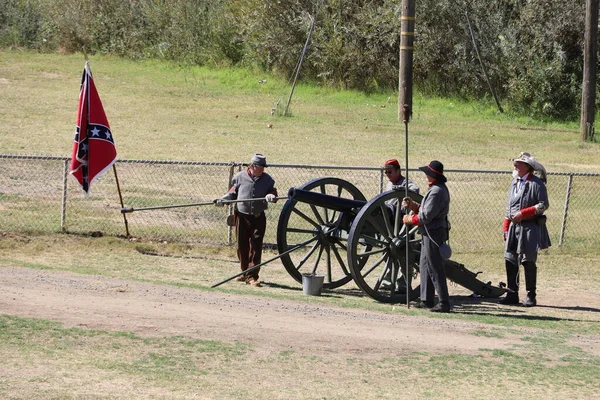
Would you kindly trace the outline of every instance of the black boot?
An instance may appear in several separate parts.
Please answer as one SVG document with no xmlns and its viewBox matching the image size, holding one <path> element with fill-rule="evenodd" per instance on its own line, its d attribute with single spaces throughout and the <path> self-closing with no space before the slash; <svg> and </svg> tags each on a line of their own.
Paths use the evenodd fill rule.
<svg viewBox="0 0 600 400">
<path fill-rule="evenodd" d="M 537 271 L 537 267 L 535 263 L 531 262 L 524 262 L 523 265 L 524 267 L 527 296 L 525 302 L 522 304 L 526 307 L 531 307 L 536 306 L 536 291 Z"/>
<path fill-rule="evenodd" d="M 431 308 L 430 309 L 431 312 L 438 312 L 445 313 L 449 313 L 451 309 L 450 306 L 451 305 L 447 302 L 438 302 L 436 305 Z"/>
<path fill-rule="evenodd" d="M 430 309 L 435 306 L 434 305 L 432 302 L 422 301 L 419 300 L 419 301 L 412 306 L 415 308 L 426 309 Z"/>
<path fill-rule="evenodd" d="M 536 299 L 536 295 L 535 291 L 531 291 L 527 293 L 527 296 L 525 301 L 523 304 L 523 306 L 528 307 L 532 307 L 537 305 Z"/>
<path fill-rule="evenodd" d="M 501 299 L 499 303 L 503 305 L 514 305 L 519 304 L 519 297 L 518 293 L 519 289 L 518 275 L 519 271 L 518 267 L 519 266 L 505 259 L 505 265 L 507 276 L 507 284 L 509 291 L 503 299 Z"/>
</svg>

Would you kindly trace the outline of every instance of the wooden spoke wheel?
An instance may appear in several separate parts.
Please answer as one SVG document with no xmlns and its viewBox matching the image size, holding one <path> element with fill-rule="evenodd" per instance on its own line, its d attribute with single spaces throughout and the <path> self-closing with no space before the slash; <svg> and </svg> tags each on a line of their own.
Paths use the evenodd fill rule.
<svg viewBox="0 0 600 400">
<path fill-rule="evenodd" d="M 295 249 L 282 256 L 281 260 L 288 273 L 297 281 L 301 283 L 303 274 L 319 274 L 325 276 L 323 287 L 331 289 L 342 286 L 352 279 L 347 263 L 347 240 L 350 223 L 340 212 L 321 206 L 317 206 L 288 199 L 282 209 L 278 223 L 277 240 L 279 254 Z M 360 190 L 350 183 L 338 178 L 326 177 L 316 179 L 306 183 L 297 189 L 301 189 L 348 199 L 366 201 Z"/>
<path fill-rule="evenodd" d="M 351 274 L 356 284 L 368 295 L 377 301 L 391 303 L 406 303 L 407 299 L 413 300 L 419 297 L 420 287 L 416 278 L 419 270 L 420 239 L 415 239 L 417 227 L 412 227 L 407 231 L 406 226 L 402 222 L 401 202 L 405 195 L 404 190 L 396 190 L 383 193 L 373 198 L 362 208 L 353 221 L 348 239 L 348 247 L 347 256 Z M 409 196 L 414 200 L 420 203 L 423 197 L 410 191 Z M 409 237 L 408 263 L 406 256 L 406 240 L 407 232 Z"/>
</svg>

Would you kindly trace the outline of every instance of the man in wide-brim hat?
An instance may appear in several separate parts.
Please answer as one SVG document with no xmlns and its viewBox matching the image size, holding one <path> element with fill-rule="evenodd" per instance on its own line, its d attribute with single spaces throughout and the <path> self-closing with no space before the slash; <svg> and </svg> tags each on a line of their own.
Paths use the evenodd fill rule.
<svg viewBox="0 0 600 400">
<path fill-rule="evenodd" d="M 420 258 L 420 274 L 421 306 L 428 308 L 433 312 L 450 312 L 450 306 L 448 288 L 442 255 L 440 253 L 440 245 L 447 241 L 449 236 L 449 228 L 448 217 L 450 202 L 450 195 L 445 183 L 447 179 L 444 175 L 444 165 L 440 162 L 435 160 L 419 169 L 425 173 L 429 182 L 429 189 L 419 206 L 407 196 L 403 201 L 403 206 L 409 208 L 412 213 L 404 216 L 403 222 L 408 225 L 418 225 L 422 238 Z M 434 305 L 435 292 L 437 291 L 439 302 Z"/>
<path fill-rule="evenodd" d="M 551 243 L 545 223 L 546 218 L 543 214 L 550 207 L 545 182 L 545 169 L 530 153 L 522 152 L 518 158 L 513 159 L 513 180 L 509 190 L 505 217 L 503 225 L 503 235 L 505 243 L 505 250 L 504 254 L 507 277 L 507 285 L 510 290 L 500 304 L 513 305 L 519 304 L 519 264 L 523 265 L 525 277 L 527 296 L 523 305 L 527 307 L 535 306 L 537 302 L 537 255 L 539 250 L 549 247 Z M 541 178 L 534 175 L 534 171 L 540 171 Z"/>
</svg>

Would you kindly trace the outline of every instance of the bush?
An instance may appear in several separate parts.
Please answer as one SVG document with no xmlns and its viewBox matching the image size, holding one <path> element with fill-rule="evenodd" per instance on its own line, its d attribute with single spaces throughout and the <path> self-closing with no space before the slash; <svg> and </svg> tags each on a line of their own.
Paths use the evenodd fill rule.
<svg viewBox="0 0 600 400">
<path fill-rule="evenodd" d="M 0 46 L 76 52 L 80 51 L 109 53 L 131 58 L 160 58 L 198 65 L 242 65 L 256 67 L 288 78 L 295 70 L 313 18 L 316 26 L 302 67 L 302 79 L 320 84 L 369 92 L 397 88 L 399 56 L 401 3 L 397 0 L 272 0 L 207 0 L 201 1 L 179 0 L 0 0 Z M 504 103 L 535 116 L 575 118 L 579 110 L 583 60 L 584 0 L 473 0 L 466 2 L 451 0 L 417 0 L 416 6 L 415 50 L 413 83 L 425 94 L 480 99 L 489 96 L 489 86 L 481 69 L 484 65 L 492 87 Z M 467 10 L 480 54 L 478 59 L 466 18 Z"/>
</svg>

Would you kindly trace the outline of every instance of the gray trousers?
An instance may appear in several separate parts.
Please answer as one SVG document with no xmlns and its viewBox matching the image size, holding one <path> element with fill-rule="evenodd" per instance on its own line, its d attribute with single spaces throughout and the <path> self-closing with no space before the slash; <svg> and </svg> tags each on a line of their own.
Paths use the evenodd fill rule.
<svg viewBox="0 0 600 400">
<path fill-rule="evenodd" d="M 423 234 L 421 247 L 420 260 L 420 281 L 421 301 L 433 304 L 434 300 L 435 292 L 437 292 L 440 303 L 449 304 L 449 296 L 446 275 L 444 267 L 444 262 L 439 252 L 439 249 L 426 234 Z M 445 228 L 429 230 L 430 237 L 438 244 L 442 244 L 446 234 Z"/>
</svg>

